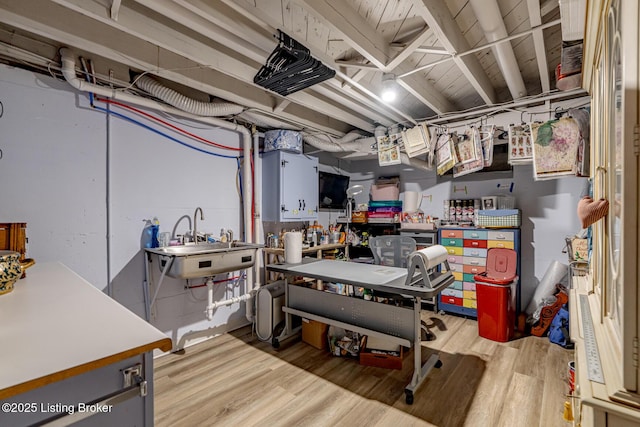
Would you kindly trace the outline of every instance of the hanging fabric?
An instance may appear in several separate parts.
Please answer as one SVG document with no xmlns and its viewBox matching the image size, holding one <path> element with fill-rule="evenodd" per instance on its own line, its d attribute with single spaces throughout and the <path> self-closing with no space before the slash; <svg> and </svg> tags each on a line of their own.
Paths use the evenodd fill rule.
<svg viewBox="0 0 640 427">
<path fill-rule="evenodd" d="M 508 160 L 509 164 L 514 165 L 528 164 L 533 162 L 533 148 L 531 136 L 531 131 L 529 126 L 521 125 L 515 125 L 511 124 L 509 127 L 508 136 Z"/>
<path fill-rule="evenodd" d="M 405 151 L 409 157 L 415 157 L 426 153 L 429 151 L 430 139 L 429 131 L 425 123 L 419 124 L 410 129 L 404 130 L 402 132 L 402 140 Z"/>
<path fill-rule="evenodd" d="M 479 132 L 477 128 L 472 127 L 465 130 L 463 140 L 469 143 L 464 145 L 459 143 L 455 146 L 461 150 L 470 150 L 463 155 L 468 159 L 463 160 L 461 154 L 459 158 L 460 161 L 453 167 L 453 174 L 454 178 L 466 175 L 480 170 L 484 168 L 483 150 Z"/>
<path fill-rule="evenodd" d="M 376 137 L 378 152 L 379 166 L 385 166 L 399 164 L 401 163 L 400 150 L 398 143 L 398 139 L 402 136 L 399 134 L 394 134 L 392 135 L 384 135 Z"/>
<path fill-rule="evenodd" d="M 576 161 L 580 139 L 580 130 L 577 121 L 570 117 L 564 117 L 557 120 L 553 120 L 543 123 L 531 123 L 531 136 L 533 143 L 534 171 L 534 176 L 535 180 L 552 179 L 560 176 L 575 175 L 576 171 Z"/>
<path fill-rule="evenodd" d="M 437 166 L 437 172 L 439 176 L 444 174 L 454 167 L 458 160 L 456 153 L 455 147 L 458 137 L 454 134 L 445 134 L 440 135 L 436 146 Z"/>
<path fill-rule="evenodd" d="M 484 167 L 488 167 L 492 165 L 493 161 L 493 150 L 495 134 L 496 129 L 495 125 L 484 125 L 479 128 L 480 139 L 482 146 L 483 155 L 484 163 Z"/>
</svg>

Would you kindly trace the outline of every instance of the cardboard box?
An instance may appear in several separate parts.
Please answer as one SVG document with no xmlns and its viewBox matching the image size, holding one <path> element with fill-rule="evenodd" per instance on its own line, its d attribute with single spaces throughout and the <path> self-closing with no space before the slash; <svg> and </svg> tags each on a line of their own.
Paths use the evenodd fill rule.
<svg viewBox="0 0 640 427">
<path fill-rule="evenodd" d="M 328 347 L 327 335 L 328 325 L 317 321 L 302 318 L 302 341 L 320 350 L 326 350 Z"/>
<path fill-rule="evenodd" d="M 363 344 L 359 357 L 359 362 L 361 365 L 385 368 L 390 369 L 402 369 L 403 355 L 403 347 L 398 345 L 392 350 L 388 349 L 384 350 L 376 349 L 368 347 L 367 342 L 367 337 L 364 337 Z"/>
</svg>

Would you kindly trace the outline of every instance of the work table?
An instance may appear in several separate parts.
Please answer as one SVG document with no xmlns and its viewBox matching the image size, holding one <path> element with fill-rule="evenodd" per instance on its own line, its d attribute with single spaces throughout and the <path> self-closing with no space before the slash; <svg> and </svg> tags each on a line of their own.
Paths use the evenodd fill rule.
<svg viewBox="0 0 640 427">
<path fill-rule="evenodd" d="M 172 347 L 171 340 L 164 334 L 92 285 L 61 263 L 43 263 L 28 269 L 26 277 L 16 283 L 14 291 L 0 297 L 0 341 L 2 345 L 2 356 L 0 366 L 0 401 L 14 397 L 16 401 L 24 401 L 29 392 L 134 358 L 149 355 L 155 348 L 168 352 Z M 54 397 L 57 401 L 63 397 Z"/>
</svg>

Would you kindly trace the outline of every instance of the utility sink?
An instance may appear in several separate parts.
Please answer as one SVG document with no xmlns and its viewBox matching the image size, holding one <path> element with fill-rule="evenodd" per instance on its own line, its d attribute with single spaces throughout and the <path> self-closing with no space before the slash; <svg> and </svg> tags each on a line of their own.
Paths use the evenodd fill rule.
<svg viewBox="0 0 640 427">
<path fill-rule="evenodd" d="M 254 266 L 257 250 L 264 245 L 235 241 L 226 243 L 207 243 L 165 247 L 159 248 L 147 248 L 146 251 L 156 256 L 158 267 L 163 272 L 166 268 L 166 275 L 170 277 L 185 279 L 211 276 L 220 273 L 235 271 L 248 268 Z"/>
</svg>

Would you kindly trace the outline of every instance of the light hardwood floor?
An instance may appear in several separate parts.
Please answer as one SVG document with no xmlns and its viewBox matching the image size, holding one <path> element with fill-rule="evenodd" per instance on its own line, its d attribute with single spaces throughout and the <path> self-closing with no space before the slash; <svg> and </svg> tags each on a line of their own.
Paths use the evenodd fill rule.
<svg viewBox="0 0 640 427">
<path fill-rule="evenodd" d="M 569 427 L 563 418 L 567 389 L 567 365 L 574 353 L 550 343 L 548 339 L 530 336 L 505 343 L 498 343 L 478 337 L 476 321 L 450 315 L 438 315 L 426 310 L 422 315 L 436 336 L 435 340 L 422 342 L 424 361 L 432 351 L 439 351 L 443 366 L 433 370 L 415 394 L 413 405 L 406 405 L 403 391 L 413 373 L 413 351 L 406 353 L 402 371 L 360 366 L 356 360 L 334 357 L 295 338 L 283 343 L 277 351 L 269 343 L 258 341 L 249 326 L 188 348 L 181 354 L 171 354 L 155 360 L 155 426 L 440 426 Z"/>
</svg>

